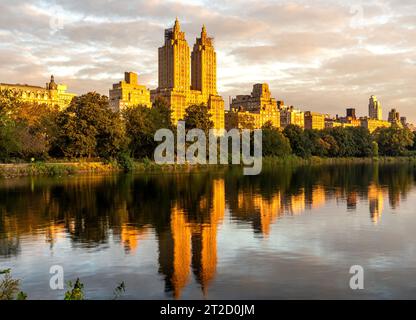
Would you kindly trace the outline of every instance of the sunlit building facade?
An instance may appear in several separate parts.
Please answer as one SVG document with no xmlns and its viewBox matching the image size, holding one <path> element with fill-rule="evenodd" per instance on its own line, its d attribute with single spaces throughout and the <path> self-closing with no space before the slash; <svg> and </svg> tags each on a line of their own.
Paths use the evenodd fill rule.
<svg viewBox="0 0 416 320">
<path fill-rule="evenodd" d="M 158 88 L 151 91 L 151 98 L 153 102 L 158 98 L 165 100 L 172 110 L 172 120 L 174 124 L 184 118 L 185 112 L 188 106 L 204 104 L 208 107 L 215 129 L 224 129 L 224 102 L 221 96 L 218 95 L 216 85 L 216 55 L 213 38 L 208 37 L 205 26 L 202 27 L 200 38 L 197 38 L 191 56 L 189 47 L 185 38 L 185 34 L 181 29 L 177 18 L 173 28 L 165 30 L 165 43 L 158 51 Z"/>
<path fill-rule="evenodd" d="M 268 122 L 270 122 L 273 127 L 280 128 L 280 112 L 277 107 L 277 103 L 275 99 L 271 97 L 271 93 L 268 84 L 264 83 L 260 84 L 254 84 L 251 95 L 239 95 L 233 99 L 230 106 L 230 110 L 225 114 L 227 131 L 233 128 L 244 129 L 258 129 Z"/>
<path fill-rule="evenodd" d="M 303 130 L 304 126 L 304 112 L 296 109 L 292 106 L 288 107 L 288 106 L 281 105 L 283 106 L 280 106 L 280 125 L 283 129 L 284 128 L 289 125 L 296 125 L 302 128 Z"/>
<path fill-rule="evenodd" d="M 370 119 L 381 120 L 382 120 L 382 107 L 380 102 L 378 101 L 376 96 L 372 95 L 369 100 L 369 115 L 368 115 Z"/>
<path fill-rule="evenodd" d="M 309 111 L 307 111 L 304 116 L 305 128 L 306 129 L 312 129 L 321 130 L 325 128 L 325 117 L 327 117 L 323 114 L 318 113 Z"/>
<path fill-rule="evenodd" d="M 360 119 L 361 125 L 363 127 L 369 130 L 370 134 L 379 128 L 386 128 L 391 126 L 391 123 L 387 121 L 383 120 L 371 119 L 366 117 Z"/>
<path fill-rule="evenodd" d="M 125 72 L 125 80 L 112 85 L 114 86 L 109 91 L 109 99 L 110 107 L 115 111 L 121 111 L 126 108 L 139 105 L 145 106 L 150 108 L 151 106 L 150 91 L 143 85 L 139 85 L 138 80 L 138 74 L 131 72 Z"/>
<path fill-rule="evenodd" d="M 20 101 L 27 103 L 33 103 L 41 105 L 41 104 L 51 106 L 58 106 L 62 110 L 69 106 L 72 100 L 77 94 L 67 92 L 67 86 L 63 84 L 56 84 L 53 74 L 49 82 L 50 83 L 46 83 L 45 87 L 36 86 L 25 84 L 12 84 L 0 83 L 0 90 L 10 90 L 16 93 Z"/>
</svg>

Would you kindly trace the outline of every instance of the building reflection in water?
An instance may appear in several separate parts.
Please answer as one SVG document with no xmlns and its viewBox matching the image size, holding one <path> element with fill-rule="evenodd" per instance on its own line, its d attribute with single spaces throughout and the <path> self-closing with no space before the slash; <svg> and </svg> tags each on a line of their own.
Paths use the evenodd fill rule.
<svg viewBox="0 0 416 320">
<path fill-rule="evenodd" d="M 184 287 L 188 284 L 192 267 L 196 279 L 205 295 L 209 284 L 214 277 L 216 272 L 217 258 L 217 230 L 218 226 L 223 220 L 225 209 L 225 194 L 224 179 L 212 181 L 212 204 L 209 209 L 209 222 L 198 223 L 188 220 L 185 211 L 174 204 L 172 208 L 170 222 L 170 228 L 159 234 L 159 254 L 160 272 L 165 275 L 165 290 L 173 293 L 174 298 L 179 298 Z M 199 203 L 200 209 L 204 209 L 208 206 L 207 199 L 203 197 Z"/>
<path fill-rule="evenodd" d="M 112 239 L 123 248 L 126 255 L 135 255 L 140 248 L 140 243 L 153 232 L 157 239 L 159 272 L 163 277 L 166 291 L 175 298 L 180 298 L 185 288 L 194 279 L 206 296 L 217 271 L 217 235 L 227 208 L 230 213 L 230 222 L 248 225 L 256 235 L 265 238 L 272 234 L 272 227 L 282 216 L 295 216 L 311 210 L 318 210 L 334 199 L 337 205 L 345 206 L 349 210 L 357 210 L 364 207 L 374 223 L 380 222 L 385 199 L 389 198 L 390 208 L 395 209 L 414 186 L 414 171 L 399 171 L 395 169 L 371 170 L 333 169 L 327 168 L 288 172 L 279 172 L 274 175 L 257 177 L 229 176 L 212 177 L 208 175 L 194 176 L 179 176 L 96 178 L 69 179 L 53 184 L 38 185 L 32 181 L 28 190 L 26 186 L 9 186 L 0 190 L 0 257 L 7 257 L 21 254 L 21 236 L 47 242 L 52 250 L 55 244 L 64 238 L 75 247 L 85 248 L 107 244 Z"/>
<path fill-rule="evenodd" d="M 383 193 L 382 189 L 374 184 L 371 184 L 368 188 L 368 198 L 370 214 L 371 218 L 374 223 L 378 223 L 381 218 L 382 213 L 383 209 Z"/>
</svg>

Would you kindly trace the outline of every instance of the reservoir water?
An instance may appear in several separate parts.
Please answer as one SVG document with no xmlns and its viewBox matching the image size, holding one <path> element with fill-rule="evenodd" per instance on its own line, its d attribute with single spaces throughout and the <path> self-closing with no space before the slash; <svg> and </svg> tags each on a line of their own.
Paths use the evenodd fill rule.
<svg viewBox="0 0 416 320">
<path fill-rule="evenodd" d="M 222 170 L 187 173 L 164 173 L 127 175 L 43 177 L 0 180 L 0 269 L 11 268 L 14 277 L 21 279 L 21 289 L 27 293 L 29 299 L 63 299 L 65 290 L 50 290 L 50 266 L 58 265 L 63 267 L 65 281 L 79 279 L 84 283 L 86 299 L 112 299 L 115 286 L 124 280 L 126 291 L 121 298 L 128 299 L 366 299 L 416 298 L 416 168 L 410 165 L 395 165 L 363 165 L 321 166 L 265 170 L 260 176 L 244 176 L 237 170 Z M 364 273 L 364 290 L 350 289 L 350 268 L 355 265 L 362 266 Z"/>
</svg>

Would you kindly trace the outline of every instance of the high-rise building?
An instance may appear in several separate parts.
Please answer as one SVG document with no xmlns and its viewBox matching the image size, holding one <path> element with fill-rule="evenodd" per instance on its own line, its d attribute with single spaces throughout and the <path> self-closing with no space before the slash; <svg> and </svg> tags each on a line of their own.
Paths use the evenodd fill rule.
<svg viewBox="0 0 416 320">
<path fill-rule="evenodd" d="M 226 126 L 227 130 L 232 128 L 247 129 L 257 129 L 262 127 L 265 123 L 269 122 L 276 128 L 280 127 L 280 113 L 277 107 L 277 103 L 275 99 L 271 97 L 271 93 L 268 84 L 264 83 L 260 84 L 255 84 L 251 93 L 251 95 L 239 95 L 233 99 L 230 106 L 230 110 L 226 115 Z"/>
<path fill-rule="evenodd" d="M 346 111 L 346 116 L 347 118 L 356 119 L 356 109 L 354 108 L 347 108 Z"/>
<path fill-rule="evenodd" d="M 187 42 L 185 38 L 185 32 L 181 31 L 178 19 L 176 19 L 173 28 L 165 29 L 165 41 L 164 45 L 158 49 L 158 61 L 159 65 L 158 84 L 160 89 L 174 89 L 185 92 L 190 90 L 190 50 Z"/>
<path fill-rule="evenodd" d="M 128 107 L 140 105 L 145 106 L 151 108 L 150 91 L 143 85 L 138 85 L 138 74 L 131 72 L 125 72 L 125 80 L 120 82 L 112 85 L 114 86 L 109 91 L 109 99 L 110 107 L 115 111 L 120 111 Z"/>
<path fill-rule="evenodd" d="M 395 110 L 397 109 L 392 108 L 388 115 L 388 121 L 391 123 L 400 124 L 400 115 L 398 111 Z"/>
<path fill-rule="evenodd" d="M 213 39 L 207 36 L 205 25 L 203 25 L 201 33 L 201 37 L 196 39 L 196 43 L 194 45 L 191 57 L 191 85 L 193 90 L 198 90 L 207 95 L 217 95 L 216 80 L 216 53 L 213 46 Z"/>
<path fill-rule="evenodd" d="M 323 114 L 318 113 L 309 111 L 305 112 L 304 117 L 305 129 L 312 129 L 321 130 L 325 128 L 325 117 L 327 117 Z"/>
<path fill-rule="evenodd" d="M 221 96 L 217 95 L 216 82 L 216 55 L 213 44 L 214 42 L 213 38 L 208 37 L 205 26 L 202 27 L 201 36 L 197 38 L 192 53 L 192 87 L 191 84 L 191 60 L 189 47 L 185 37 L 185 33 L 181 29 L 177 18 L 173 28 L 165 30 L 165 41 L 163 46 L 159 48 L 159 65 L 158 88 L 151 91 L 151 98 L 153 102 L 157 98 L 163 98 L 171 108 L 172 112 L 172 120 L 175 124 L 184 117 L 186 109 L 189 105 L 202 104 L 208 106 L 215 129 L 224 129 L 224 102 Z"/>
<path fill-rule="evenodd" d="M 372 95 L 369 100 L 369 118 L 371 119 L 382 120 L 382 110 L 381 103 L 378 101 L 376 96 Z"/>
<path fill-rule="evenodd" d="M 302 128 L 303 130 L 304 126 L 304 112 L 296 109 L 292 106 L 288 107 L 283 104 L 279 104 L 280 116 L 280 123 L 282 128 L 284 128 L 289 125 L 296 125 Z"/>
<path fill-rule="evenodd" d="M 17 93 L 18 98 L 23 102 L 39 104 L 44 104 L 50 106 L 58 106 L 61 110 L 66 108 L 71 102 L 73 98 L 76 94 L 66 92 L 68 86 L 61 84 L 56 83 L 53 75 L 52 75 L 49 83 L 46 83 L 45 87 L 36 86 L 25 84 L 12 84 L 0 83 L 0 90 L 11 90 Z"/>
</svg>

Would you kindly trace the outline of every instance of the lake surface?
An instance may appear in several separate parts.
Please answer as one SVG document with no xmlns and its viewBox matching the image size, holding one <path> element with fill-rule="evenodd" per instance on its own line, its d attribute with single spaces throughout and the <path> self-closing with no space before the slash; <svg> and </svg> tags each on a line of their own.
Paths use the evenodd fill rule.
<svg viewBox="0 0 416 320">
<path fill-rule="evenodd" d="M 87 299 L 112 299 L 115 287 L 123 280 L 126 285 L 125 299 L 285 299 L 416 298 L 416 169 L 409 165 L 349 165 L 274 169 L 257 176 L 243 176 L 235 170 L 181 174 L 86 176 L 0 180 L 0 269 L 12 268 L 13 276 L 22 280 L 22 288 L 31 299 L 62 299 L 65 291 L 49 289 L 50 267 L 57 264 L 64 268 L 65 282 L 79 277 L 84 284 Z M 352 290 L 349 285 L 352 265 L 361 265 L 364 270 L 364 290 Z"/>
</svg>

